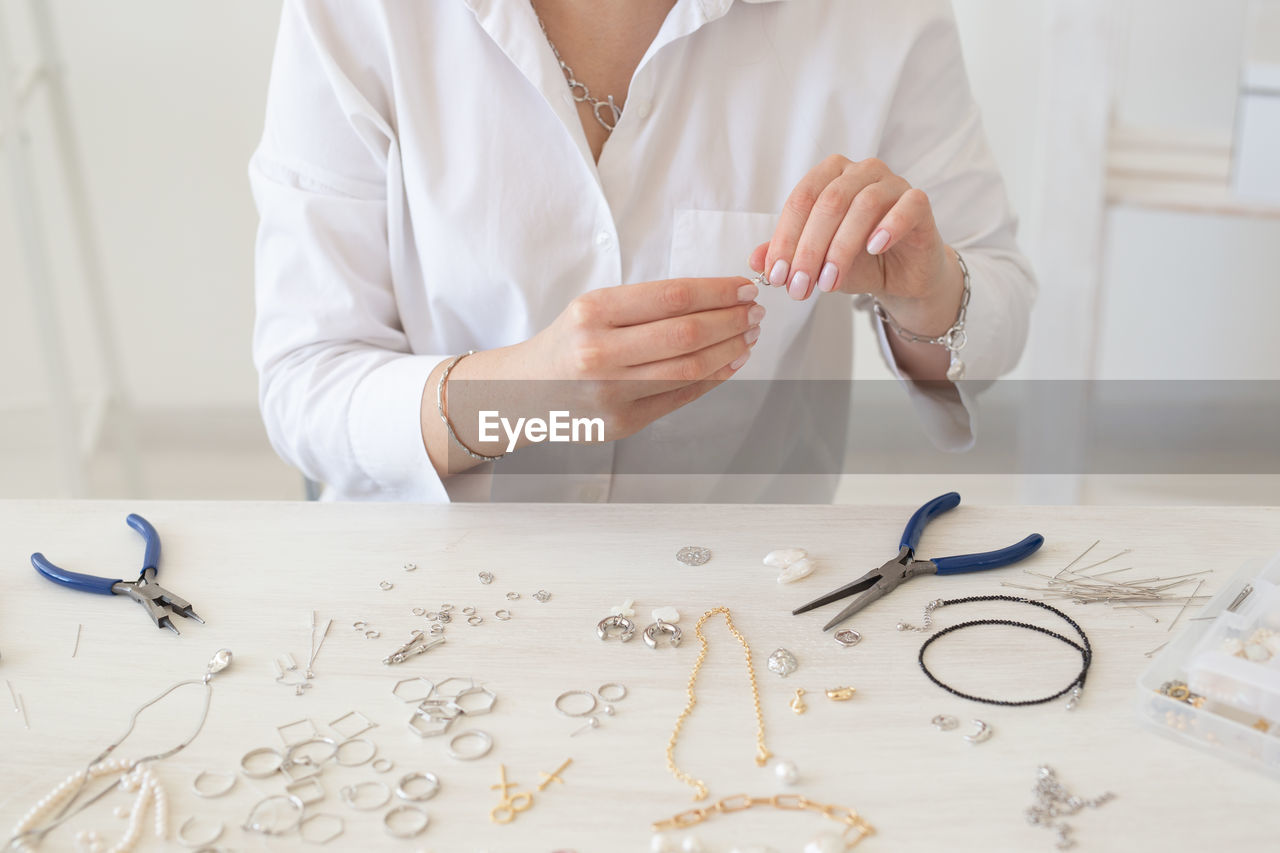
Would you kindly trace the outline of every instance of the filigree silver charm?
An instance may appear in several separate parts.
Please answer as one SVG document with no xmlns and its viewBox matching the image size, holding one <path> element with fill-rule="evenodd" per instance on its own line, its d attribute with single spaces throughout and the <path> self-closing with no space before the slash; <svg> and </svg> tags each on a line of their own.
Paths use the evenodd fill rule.
<svg viewBox="0 0 1280 853">
<path fill-rule="evenodd" d="M 798 662 L 794 655 L 788 650 L 783 648 L 779 648 L 770 655 L 767 663 L 769 670 L 777 674 L 782 677 L 786 677 L 798 669 Z"/>
</svg>

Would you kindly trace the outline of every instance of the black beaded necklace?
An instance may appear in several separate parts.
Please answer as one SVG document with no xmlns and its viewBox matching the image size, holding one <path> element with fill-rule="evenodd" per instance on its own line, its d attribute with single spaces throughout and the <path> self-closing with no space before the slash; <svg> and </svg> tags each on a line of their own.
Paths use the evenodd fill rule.
<svg viewBox="0 0 1280 853">
<path fill-rule="evenodd" d="M 958 697 L 987 704 L 1007 706 L 1027 706 L 1048 703 L 1071 692 L 1071 698 L 1066 705 L 1068 710 L 1074 709 L 1084 685 L 1092 659 L 1092 648 L 1085 633 L 1078 624 L 1062 611 L 1046 603 L 1026 598 L 1003 595 L 987 595 L 936 601 L 931 603 L 926 612 L 927 625 L 932 609 L 955 604 L 991 601 L 1004 601 L 1031 605 L 1053 613 L 1069 624 L 1080 637 L 1080 644 L 1058 633 L 1033 624 L 1003 619 L 983 619 L 964 622 L 943 629 L 927 639 L 920 648 L 918 660 L 923 673 L 937 686 Z M 962 692 L 944 683 L 929 670 L 925 662 L 925 653 L 931 644 L 946 635 L 963 629 L 984 625 L 1003 625 L 1031 630 L 1057 639 L 1077 650 L 1082 656 L 1082 668 L 1073 681 L 1061 690 L 1047 697 L 1032 700 L 1012 701 L 980 697 Z"/>
</svg>

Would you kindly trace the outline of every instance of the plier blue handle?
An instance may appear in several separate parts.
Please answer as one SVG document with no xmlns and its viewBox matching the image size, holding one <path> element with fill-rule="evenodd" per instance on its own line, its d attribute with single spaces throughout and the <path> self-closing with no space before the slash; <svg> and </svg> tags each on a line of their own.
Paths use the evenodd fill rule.
<svg viewBox="0 0 1280 853">
<path fill-rule="evenodd" d="M 156 583 L 161 547 L 159 535 L 153 526 L 144 518 L 136 514 L 130 514 L 125 521 L 144 538 L 143 566 L 137 581 L 127 581 L 79 573 L 58 567 L 38 551 L 31 556 L 32 565 L 41 575 L 54 582 L 75 590 L 104 595 L 126 595 L 141 604 L 157 626 L 180 634 L 170 619 L 170 611 L 203 624 L 204 620 L 195 613 L 190 603 Z"/>
<path fill-rule="evenodd" d="M 1018 562 L 1032 555 L 1043 545 L 1044 537 L 1033 533 L 1014 545 L 994 551 L 921 560 L 915 559 L 915 553 L 925 529 L 933 519 L 959 505 L 961 498 L 957 492 L 949 492 L 924 504 L 909 519 L 901 537 L 899 554 L 881 566 L 868 572 L 861 577 L 792 611 L 795 616 L 852 595 L 863 593 L 823 627 L 825 632 L 895 589 L 904 582 L 922 574 L 947 575 L 989 570 Z"/>
</svg>

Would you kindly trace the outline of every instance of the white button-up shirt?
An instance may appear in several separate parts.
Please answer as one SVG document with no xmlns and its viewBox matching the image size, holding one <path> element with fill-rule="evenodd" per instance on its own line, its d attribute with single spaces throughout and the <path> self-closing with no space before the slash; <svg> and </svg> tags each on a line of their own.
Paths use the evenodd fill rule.
<svg viewBox="0 0 1280 853">
<path fill-rule="evenodd" d="M 771 237 L 784 201 L 801 177 L 829 154 L 877 158 L 928 194 L 943 238 L 965 255 L 973 280 L 964 357 L 969 378 L 994 378 L 1013 367 L 1022 349 L 1035 284 L 1014 242 L 1014 223 L 967 84 L 954 19 L 945 0 L 737 0 L 677 0 L 633 75 L 621 118 L 595 163 L 564 77 L 527 0 L 286 0 L 271 80 L 265 131 L 249 171 L 261 218 L 257 252 L 257 316 L 254 344 L 265 424 L 276 451 L 337 498 L 403 499 L 716 500 L 828 500 L 838 470 L 783 487 L 769 478 L 645 477 L 644 447 L 630 439 L 585 449 L 575 475 L 555 478 L 479 474 L 440 480 L 427 457 L 420 430 L 420 407 L 430 370 L 453 354 L 523 342 L 551 323 L 574 297 L 591 289 L 670 277 L 743 274 L 750 249 Z M 835 293 L 795 303 L 779 288 L 759 296 L 768 309 L 758 346 L 737 379 L 850 378 L 853 310 L 849 296 Z M 951 407 L 920 396 L 919 408 L 935 441 L 960 448 L 971 438 L 970 401 Z M 642 432 L 677 441 L 664 419 Z M 740 417 L 758 427 L 765 411 L 746 411 Z M 785 422 L 778 433 L 804 442 Z"/>
</svg>

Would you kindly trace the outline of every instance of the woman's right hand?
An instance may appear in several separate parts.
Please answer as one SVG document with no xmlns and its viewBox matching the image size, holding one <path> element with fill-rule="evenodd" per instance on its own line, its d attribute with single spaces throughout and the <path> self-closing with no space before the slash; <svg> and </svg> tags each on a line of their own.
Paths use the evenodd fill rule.
<svg viewBox="0 0 1280 853">
<path fill-rule="evenodd" d="M 702 396 L 743 367 L 759 335 L 765 308 L 755 302 L 759 289 L 743 277 L 665 279 L 595 290 L 575 298 L 551 325 L 516 349 L 522 350 L 525 378 L 561 380 L 553 394 L 569 398 L 557 402 L 556 407 L 569 409 L 573 416 L 603 417 L 608 441 L 634 434 L 652 422 Z"/>
<path fill-rule="evenodd" d="M 704 395 L 744 366 L 758 337 L 765 309 L 754 301 L 759 289 L 743 277 L 670 279 L 599 289 L 576 297 L 550 326 L 521 344 L 480 352 L 458 362 L 449 376 L 446 394 L 449 418 L 460 441 L 478 454 L 497 456 L 506 451 L 507 438 L 500 443 L 479 441 L 479 411 L 494 411 L 514 424 L 519 417 L 548 418 L 550 411 L 567 411 L 572 418 L 603 418 L 606 441 L 623 438 Z M 440 364 L 428 379 L 420 410 L 424 444 L 437 471 L 444 477 L 468 469 L 476 462 L 451 443 L 436 411 L 434 390 L 445 365 Z"/>
</svg>

